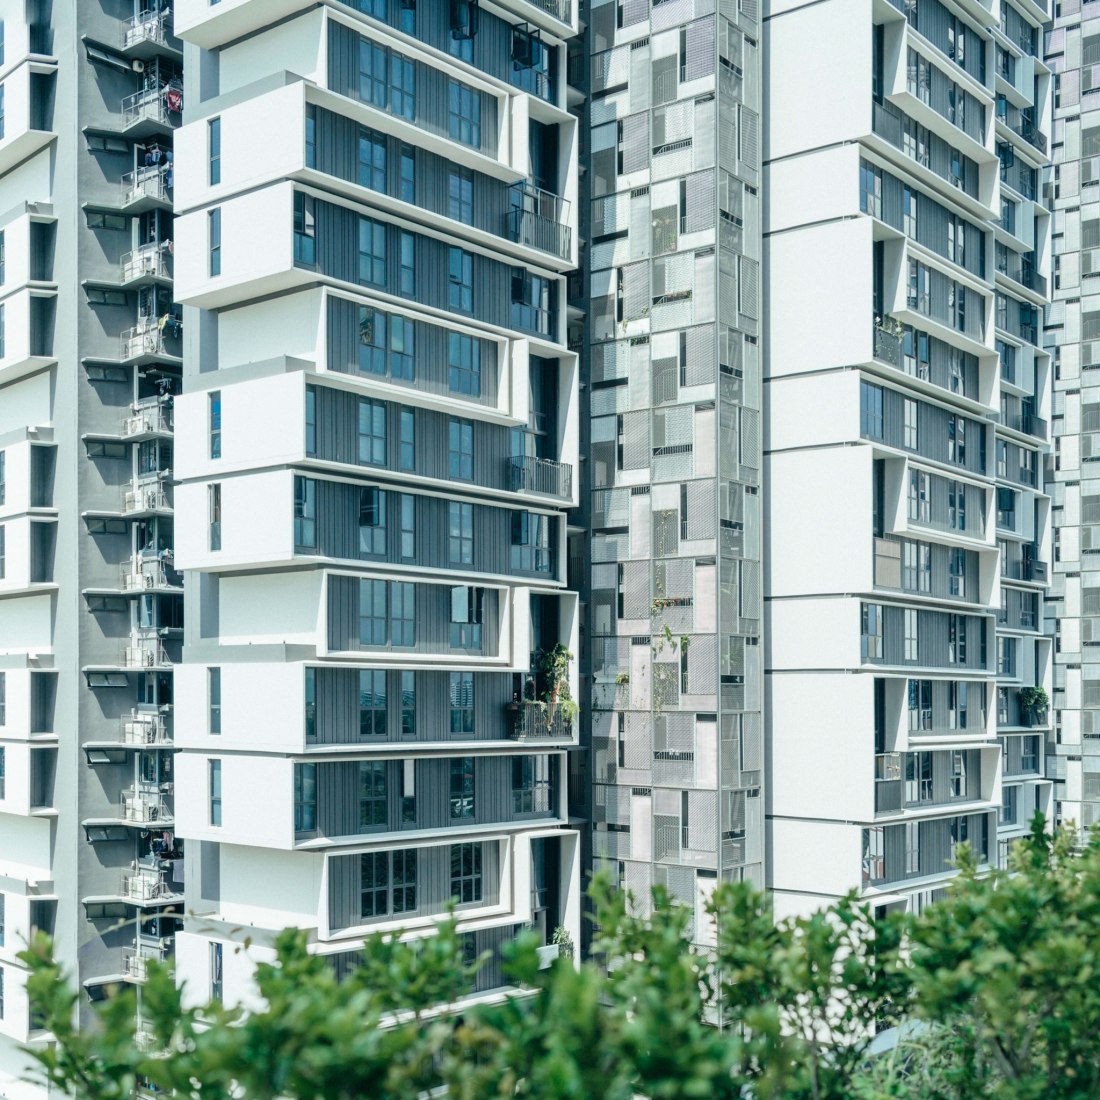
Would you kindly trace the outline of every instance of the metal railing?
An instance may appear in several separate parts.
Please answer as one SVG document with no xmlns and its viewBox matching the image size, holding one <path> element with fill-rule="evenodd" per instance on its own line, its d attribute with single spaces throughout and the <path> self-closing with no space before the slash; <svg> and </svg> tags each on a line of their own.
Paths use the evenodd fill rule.
<svg viewBox="0 0 1100 1100">
<path fill-rule="evenodd" d="M 167 718 L 163 714 L 133 711 L 128 715 L 124 715 L 120 720 L 121 739 L 123 743 L 147 745 L 168 744 L 172 742 Z"/>
<path fill-rule="evenodd" d="M 122 652 L 122 663 L 125 668 L 151 668 L 163 666 L 170 664 L 164 647 L 157 641 L 142 641 L 124 646 Z"/>
<path fill-rule="evenodd" d="M 167 884 L 164 872 L 151 869 L 142 869 L 122 876 L 121 893 L 123 897 L 140 902 L 156 900 L 177 893 Z"/>
<path fill-rule="evenodd" d="M 132 48 L 148 42 L 166 46 L 169 33 L 167 28 L 170 12 L 146 10 L 134 16 L 123 26 L 122 37 L 123 49 Z"/>
<path fill-rule="evenodd" d="M 566 717 L 560 704 L 554 705 L 529 701 L 518 704 L 510 704 L 507 710 L 519 706 L 513 713 L 513 726 L 511 735 L 513 739 L 522 741 L 552 739 L 575 739 L 577 727 L 576 716 Z"/>
<path fill-rule="evenodd" d="M 559 257 L 564 260 L 569 258 L 571 250 L 571 227 L 551 218 L 536 210 L 516 206 L 508 212 L 506 219 L 505 236 L 516 243 L 535 248 Z"/>
<path fill-rule="evenodd" d="M 893 366 L 900 367 L 901 363 L 902 343 L 901 337 L 891 330 L 876 322 L 874 326 L 874 358 Z"/>
<path fill-rule="evenodd" d="M 572 0 L 525 0 L 530 6 L 546 13 L 564 23 L 570 23 L 572 12 Z"/>
<path fill-rule="evenodd" d="M 128 127 L 144 120 L 168 127 L 172 127 L 171 113 L 167 105 L 165 92 L 159 89 L 151 89 L 138 92 L 124 98 L 121 107 L 123 126 Z"/>
<path fill-rule="evenodd" d="M 172 427 L 170 406 L 159 404 L 154 405 L 140 406 L 133 408 L 130 415 L 123 420 L 122 433 L 124 437 L 153 433 L 172 433 Z"/>
<path fill-rule="evenodd" d="M 182 328 L 182 322 L 170 316 L 162 325 L 163 318 L 150 318 L 129 329 L 123 331 L 121 335 L 121 359 L 127 360 L 145 355 L 178 355 L 178 352 L 168 353 L 165 338 L 170 326 L 173 335 L 178 335 Z"/>
<path fill-rule="evenodd" d="M 169 181 L 171 165 L 143 166 L 122 176 L 123 201 L 125 205 L 147 198 L 167 203 L 172 202 Z"/>
<path fill-rule="evenodd" d="M 1047 136 L 1040 132 L 1036 124 L 1027 112 L 1007 103 L 1005 109 L 997 114 L 997 118 L 1012 131 L 1045 155 L 1048 148 L 1048 141 Z"/>
<path fill-rule="evenodd" d="M 123 563 L 121 574 L 123 590 L 128 591 L 141 591 L 149 589 L 182 586 L 178 572 L 161 559 L 138 557 L 130 559 Z"/>
<path fill-rule="evenodd" d="M 149 485 L 133 485 L 123 493 L 123 510 L 126 514 L 145 511 L 168 511 L 172 508 L 166 492 L 158 483 Z"/>
<path fill-rule="evenodd" d="M 529 787 L 525 787 L 512 790 L 513 810 L 514 814 L 548 814 L 553 810 L 554 794 L 553 786 L 550 780 L 539 780 Z"/>
<path fill-rule="evenodd" d="M 121 261 L 121 277 L 124 284 L 146 276 L 157 277 L 168 279 L 172 276 L 170 257 L 166 248 L 158 243 L 143 246 L 125 254 Z"/>
<path fill-rule="evenodd" d="M 512 491 L 537 493 L 562 498 L 571 497 L 572 481 L 572 465 L 552 460 L 530 456 L 514 456 L 509 460 Z"/>
<path fill-rule="evenodd" d="M 131 789 L 122 793 L 120 800 L 120 808 L 123 819 L 128 822 L 147 823 L 171 821 L 172 813 L 166 800 L 159 790 L 139 790 Z"/>
</svg>

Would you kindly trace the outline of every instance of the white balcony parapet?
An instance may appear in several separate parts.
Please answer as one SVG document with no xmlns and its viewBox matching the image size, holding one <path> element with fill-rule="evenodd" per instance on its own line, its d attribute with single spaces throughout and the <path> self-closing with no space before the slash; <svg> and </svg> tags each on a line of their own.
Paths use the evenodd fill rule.
<svg viewBox="0 0 1100 1100">
<path fill-rule="evenodd" d="M 141 246 L 125 254 L 121 262 L 121 275 L 123 283 L 129 283 L 146 276 L 170 279 L 171 273 L 169 260 L 170 252 L 167 243 L 160 242 Z"/>
<path fill-rule="evenodd" d="M 167 26 L 169 11 L 146 10 L 134 16 L 123 26 L 122 45 L 124 49 L 131 49 L 146 43 L 153 43 L 164 46 L 167 42 L 168 32 Z"/>
<path fill-rule="evenodd" d="M 143 166 L 122 176 L 123 201 L 126 206 L 144 199 L 149 199 L 166 203 L 171 203 L 171 179 L 172 167 L 170 164 Z"/>
<path fill-rule="evenodd" d="M 163 793 L 158 789 L 132 788 L 123 792 L 120 799 L 120 807 L 123 820 L 141 824 L 171 821 L 172 815 Z"/>
<path fill-rule="evenodd" d="M 130 715 L 124 715 L 120 721 L 122 743 L 146 745 L 168 744 L 172 742 L 166 717 L 162 714 L 137 711 L 131 711 Z"/>
</svg>

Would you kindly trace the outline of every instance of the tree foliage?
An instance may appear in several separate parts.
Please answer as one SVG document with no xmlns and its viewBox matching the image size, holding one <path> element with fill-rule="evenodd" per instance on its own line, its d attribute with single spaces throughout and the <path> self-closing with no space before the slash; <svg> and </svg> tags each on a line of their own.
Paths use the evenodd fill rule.
<svg viewBox="0 0 1100 1100">
<path fill-rule="evenodd" d="M 142 1032 L 135 1034 L 136 993 L 125 990 L 96 1007 L 91 1027 L 74 1027 L 77 996 L 42 938 L 25 950 L 32 1007 L 57 1039 L 34 1053 L 43 1074 L 59 1092 L 84 1100 L 133 1098 L 137 1086 L 196 1100 L 332 1100 L 417 1098 L 436 1091 L 458 1100 L 611 1100 L 751 1097 L 755 1100 L 965 1100 L 988 1098 L 1079 1100 L 1100 1095 L 1100 995 L 1095 984 L 1100 948 L 1100 840 L 1075 851 L 1071 833 L 1048 836 L 1037 820 L 1031 836 L 1015 848 L 1011 870 L 981 875 L 965 848 L 948 897 L 915 914 L 879 918 L 851 896 L 809 917 L 775 922 L 765 896 L 748 884 L 722 884 L 713 896 L 706 930 L 692 928 L 693 915 L 658 888 L 642 916 L 628 897 L 597 878 L 590 891 L 597 924 L 590 959 L 578 966 L 564 956 L 540 971 L 534 936 L 521 936 L 510 949 L 505 971 L 523 995 L 441 1012 L 461 1001 L 473 978 L 453 919 L 427 937 L 402 942 L 375 935 L 364 946 L 362 966 L 340 982 L 326 961 L 308 951 L 305 934 L 288 929 L 277 940 L 274 960 L 256 966 L 261 1007 L 251 1012 L 214 1004 L 186 1008 L 169 970 L 154 965 L 141 992 Z M 691 947 L 693 933 L 713 946 Z M 886 1052 L 871 1053 L 875 1034 Z"/>
</svg>

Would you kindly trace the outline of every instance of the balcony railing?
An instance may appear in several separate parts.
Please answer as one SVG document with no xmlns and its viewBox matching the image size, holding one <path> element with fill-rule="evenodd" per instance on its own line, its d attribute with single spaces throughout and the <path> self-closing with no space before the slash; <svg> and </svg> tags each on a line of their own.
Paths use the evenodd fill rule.
<svg viewBox="0 0 1100 1100">
<path fill-rule="evenodd" d="M 550 780 L 541 780 L 528 787 L 519 788 L 512 791 L 513 811 L 516 815 L 548 814 L 552 811 L 554 802 L 554 794 L 553 785 Z"/>
<path fill-rule="evenodd" d="M 572 0 L 525 0 L 530 6 L 546 13 L 564 23 L 571 23 Z"/>
<path fill-rule="evenodd" d="M 170 11 L 160 11 L 146 10 L 134 16 L 123 26 L 122 45 L 125 50 L 149 43 L 163 45 L 167 44 Z"/>
<path fill-rule="evenodd" d="M 144 824 L 149 823 L 171 821 L 172 814 L 167 801 L 162 793 L 158 790 L 131 789 L 122 793 L 120 800 L 121 817 L 126 821 Z"/>
<path fill-rule="evenodd" d="M 165 203 L 171 203 L 171 165 L 164 165 L 143 167 L 122 176 L 123 202 L 125 206 L 146 198 Z"/>
<path fill-rule="evenodd" d="M 164 714 L 132 711 L 129 715 L 124 715 L 120 721 L 122 743 L 146 745 L 172 744 L 170 725 Z"/>
<path fill-rule="evenodd" d="M 158 641 L 144 640 L 123 647 L 122 654 L 123 667 L 136 669 L 162 667 L 170 664 L 165 648 Z"/>
<path fill-rule="evenodd" d="M 1038 128 L 1028 113 L 1010 104 L 1003 104 L 1004 109 L 998 112 L 997 118 L 1011 130 L 1045 155 L 1048 148 L 1048 139 Z"/>
<path fill-rule="evenodd" d="M 168 105 L 168 90 L 148 89 L 123 98 L 121 107 L 123 126 L 128 128 L 142 121 L 148 121 L 164 127 L 174 126 L 172 115 L 179 117 L 179 112 L 171 110 Z"/>
<path fill-rule="evenodd" d="M 162 559 L 138 557 L 130 559 L 123 563 L 121 574 L 123 590 L 128 591 L 141 591 L 151 589 L 180 586 L 181 582 L 178 572 Z"/>
<path fill-rule="evenodd" d="M 561 498 L 571 497 L 572 481 L 572 468 L 570 464 L 532 456 L 513 456 L 510 461 L 512 491 L 544 494 Z"/>
<path fill-rule="evenodd" d="M 1047 280 L 1035 270 L 1033 253 L 1023 256 L 998 243 L 996 250 L 996 270 L 1023 286 L 1044 296 L 1046 295 Z"/>
<path fill-rule="evenodd" d="M 560 704 L 554 705 L 528 701 L 517 704 L 510 704 L 507 709 L 513 716 L 512 738 L 521 741 L 553 739 L 574 739 L 576 735 L 576 715 L 566 716 Z"/>
<path fill-rule="evenodd" d="M 893 366 L 900 367 L 902 354 L 902 339 L 895 332 L 877 322 L 874 326 L 874 358 Z"/>
<path fill-rule="evenodd" d="M 123 511 L 128 514 L 149 511 L 171 511 L 171 505 L 166 492 L 159 484 L 134 484 L 123 494 Z"/>
<path fill-rule="evenodd" d="M 147 434 L 168 434 L 172 432 L 171 410 L 169 406 L 158 404 L 133 408 L 130 415 L 123 420 L 122 433 L 124 437 L 130 437 Z"/>
<path fill-rule="evenodd" d="M 164 872 L 148 868 L 122 875 L 121 896 L 134 901 L 147 902 L 176 895 L 181 892 L 169 886 Z"/>
<path fill-rule="evenodd" d="M 509 211 L 506 217 L 505 236 L 516 243 L 544 251 L 565 260 L 569 259 L 571 247 L 571 228 L 537 210 L 524 207 L 515 207 Z"/>
<path fill-rule="evenodd" d="M 1046 420 L 1033 413 L 1013 408 L 1003 408 L 1001 413 L 1000 420 L 1005 427 L 1045 440 L 1048 434 L 1048 426 Z"/>
<path fill-rule="evenodd" d="M 121 338 L 121 359 L 127 360 L 144 356 L 178 356 L 178 351 L 168 352 L 166 342 L 166 336 L 178 337 L 182 331 L 182 322 L 175 314 L 167 314 L 160 318 L 149 317 L 141 320 L 138 325 L 123 331 Z"/>
<path fill-rule="evenodd" d="M 1046 562 L 1032 558 L 1023 558 L 1018 560 L 1008 561 L 1002 564 L 1001 575 L 1009 579 L 1048 583 L 1048 566 Z"/>
<path fill-rule="evenodd" d="M 121 262 L 121 277 L 124 284 L 146 277 L 170 279 L 172 275 L 170 257 L 167 248 L 158 243 L 143 246 L 125 254 Z"/>
</svg>

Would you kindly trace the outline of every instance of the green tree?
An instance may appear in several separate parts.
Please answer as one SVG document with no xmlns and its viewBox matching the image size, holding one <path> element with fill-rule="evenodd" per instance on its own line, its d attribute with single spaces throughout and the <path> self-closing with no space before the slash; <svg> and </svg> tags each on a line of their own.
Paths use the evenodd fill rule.
<svg viewBox="0 0 1100 1100">
<path fill-rule="evenodd" d="M 453 920 L 415 941 L 368 938 L 360 967 L 340 982 L 326 961 L 309 952 L 304 934 L 287 930 L 255 973 L 262 1007 L 250 1013 L 213 1004 L 185 1008 L 169 970 L 153 966 L 141 996 L 142 1034 L 134 1035 L 135 994 L 126 990 L 94 1008 L 91 1027 L 74 1027 L 77 995 L 41 938 L 26 951 L 33 1008 L 58 1041 L 34 1054 L 52 1085 L 79 1100 L 123 1100 L 139 1085 L 197 1100 L 332 1100 L 417 1098 L 437 1089 L 456 1100 L 611 1100 L 751 1097 L 758 1100 L 953 1100 L 980 1098 L 1076 1100 L 1100 1095 L 1100 993 L 1094 992 L 1100 936 L 1100 841 L 1076 852 L 1071 833 L 1048 836 L 1038 821 L 1032 834 L 1015 848 L 1012 870 L 981 874 L 965 847 L 959 851 L 959 874 L 945 898 L 916 915 L 875 919 L 868 907 L 849 897 L 809 917 L 775 922 L 766 897 L 749 884 L 719 885 L 698 929 L 695 914 L 658 889 L 643 908 L 599 878 L 590 890 L 597 924 L 591 959 L 577 966 L 565 957 L 540 970 L 534 935 L 522 934 L 507 952 L 506 974 L 523 995 L 453 1011 L 474 978 Z M 870 1055 L 871 1036 L 900 1021 L 899 1042 L 885 1053 Z"/>
</svg>

